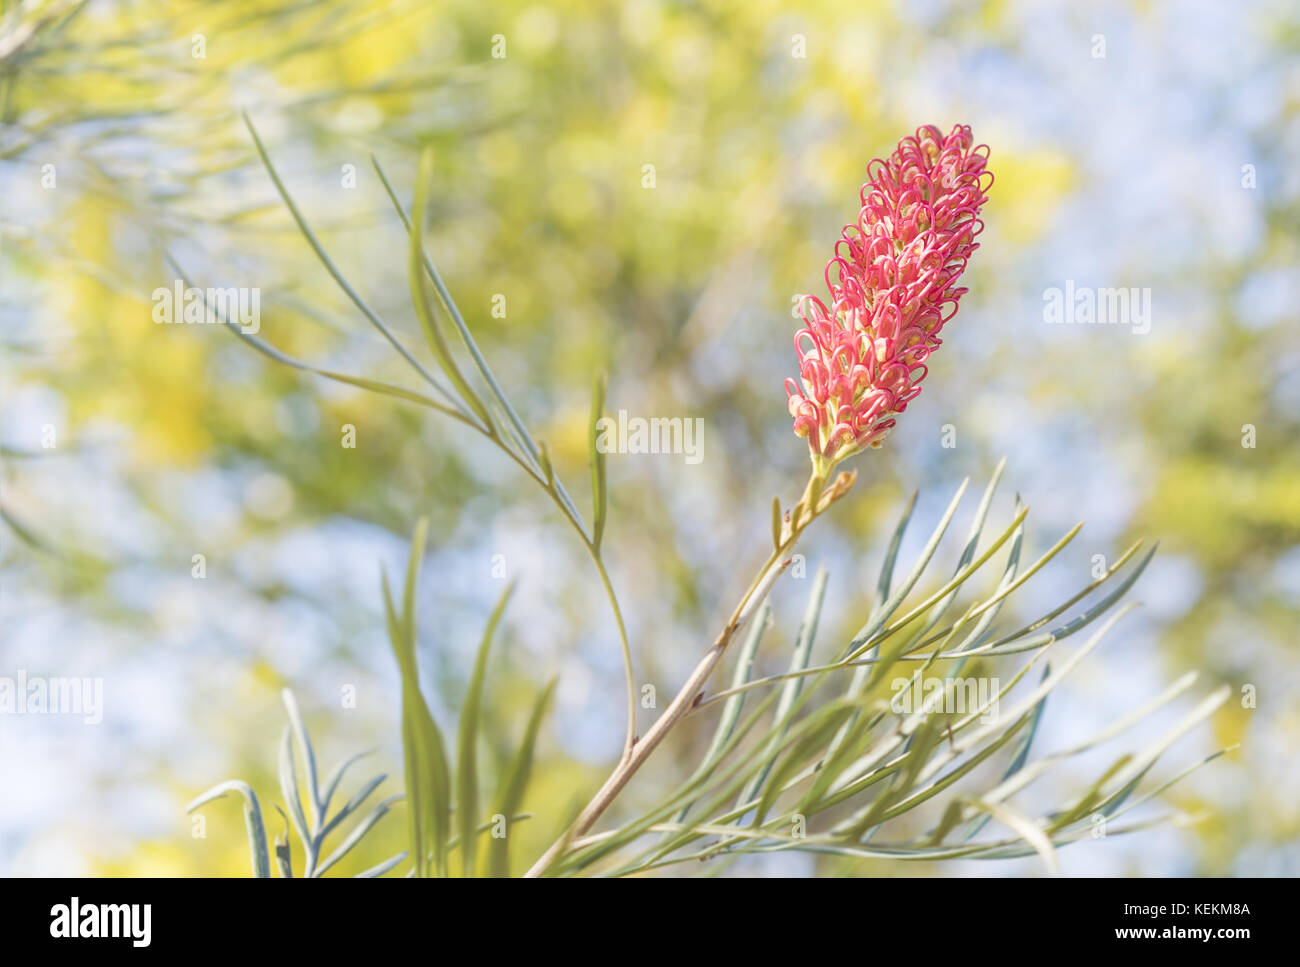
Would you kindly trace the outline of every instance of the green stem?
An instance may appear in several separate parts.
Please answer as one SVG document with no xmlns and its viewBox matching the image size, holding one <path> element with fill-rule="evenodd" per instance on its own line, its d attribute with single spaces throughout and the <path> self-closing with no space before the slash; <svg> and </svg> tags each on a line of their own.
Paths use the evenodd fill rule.
<svg viewBox="0 0 1300 967">
<path fill-rule="evenodd" d="M 616 623 L 623 658 L 627 703 L 627 722 L 623 754 L 623 759 L 629 755 L 636 739 L 635 675 L 629 639 L 622 610 L 599 547 L 587 534 L 582 522 L 559 492 L 556 485 L 534 471 L 521 457 L 494 435 L 485 434 L 546 492 L 563 517 L 574 529 L 596 568 Z"/>
</svg>

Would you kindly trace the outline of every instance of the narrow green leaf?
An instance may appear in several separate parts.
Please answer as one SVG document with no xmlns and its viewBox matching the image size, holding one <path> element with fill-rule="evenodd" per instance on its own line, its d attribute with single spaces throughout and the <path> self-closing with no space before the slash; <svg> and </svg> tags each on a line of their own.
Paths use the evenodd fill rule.
<svg viewBox="0 0 1300 967">
<path fill-rule="evenodd" d="M 487 868 L 491 877 L 506 877 L 510 875 L 509 852 L 514 817 L 523 799 L 531 774 L 536 741 L 540 727 L 558 680 L 553 677 L 535 701 L 521 743 L 515 756 L 500 783 L 494 804 L 494 814 L 506 818 L 507 825 L 506 836 L 488 840 Z"/>
<path fill-rule="evenodd" d="M 969 483 L 968 478 L 961 485 L 927 543 L 912 570 L 897 589 L 893 589 L 893 573 L 903 537 L 918 498 L 918 492 L 914 492 L 892 536 L 877 584 L 877 602 L 866 622 L 844 651 L 843 658 L 847 660 L 859 658 L 873 647 L 871 641 L 907 597 L 927 567 L 953 518 Z M 875 666 L 874 675 L 870 665 L 860 665 L 854 669 L 845 696 L 850 699 L 862 694 L 864 687 L 881 679 L 903 653 L 904 643 L 898 640 Z M 835 758 L 857 718 L 851 718 L 832 740 L 825 754 L 826 762 Z"/>
<path fill-rule="evenodd" d="M 832 732 L 844 728 L 848 720 L 857 710 L 853 705 L 846 703 L 833 703 L 824 710 L 827 714 L 819 716 L 815 727 L 799 737 L 773 771 L 772 766 L 776 759 L 775 755 L 766 763 L 746 788 L 760 798 L 750 827 L 756 829 L 760 828 L 777 800 L 788 788 L 795 775 L 806 768 L 810 757 L 828 740 Z M 738 808 L 749 798 L 743 796 Z"/>
<path fill-rule="evenodd" d="M 1122 768 L 1116 777 L 1117 790 L 1098 803 L 1096 808 L 1107 815 L 1107 808 L 1113 812 L 1134 790 L 1139 782 L 1155 764 L 1160 757 L 1180 738 L 1214 713 L 1226 702 L 1232 692 L 1230 686 L 1224 685 L 1207 696 L 1185 716 L 1158 739 L 1134 754 L 1131 761 Z"/>
<path fill-rule="evenodd" d="M 436 316 L 432 297 L 424 268 L 423 223 L 427 205 L 428 193 L 433 177 L 433 148 L 426 147 L 421 153 L 418 171 L 408 250 L 408 275 L 412 301 L 429 345 L 443 371 L 460 397 L 473 411 L 482 422 L 486 432 L 495 436 L 495 425 L 485 405 L 463 376 L 451 352 Z"/>
<path fill-rule="evenodd" d="M 1005 468 L 1006 459 L 1004 456 L 999 462 L 988 484 L 975 513 L 965 546 L 955 569 L 955 573 L 959 573 L 971 563 L 978 546 L 993 498 Z M 935 627 L 949 608 L 958 593 L 959 588 L 954 588 L 950 594 L 938 602 L 924 629 L 921 633 L 922 637 Z"/>
<path fill-rule="evenodd" d="M 362 805 L 369 797 L 387 778 L 387 774 L 381 774 L 368 780 L 339 810 L 334 816 L 330 817 L 321 830 L 318 838 L 323 842 L 326 837 Z"/>
<path fill-rule="evenodd" d="M 476 846 L 474 833 L 478 820 L 479 802 L 477 759 L 477 746 L 487 662 L 493 638 L 514 589 L 512 582 L 503 592 L 490 617 L 481 640 L 458 727 L 457 798 L 458 822 L 460 829 L 463 876 L 471 877 L 475 876 Z"/>
<path fill-rule="evenodd" d="M 789 668 L 790 673 L 802 671 L 809 663 L 823 604 L 829 574 L 824 567 L 818 567 L 797 637 Z M 789 730 L 795 703 L 802 689 L 804 677 L 798 676 L 788 679 L 782 687 L 768 747 L 763 754 L 764 758 L 773 756 L 776 749 L 783 741 Z M 737 806 L 756 797 L 770 773 L 775 759 L 770 757 L 767 763 L 742 791 Z"/>
<path fill-rule="evenodd" d="M 1004 804 L 991 803 L 976 798 L 968 800 L 975 808 L 985 811 L 1020 835 L 1040 856 L 1046 865 L 1050 875 L 1055 876 L 1059 875 L 1060 871 L 1055 849 L 1045 833 L 1036 823 L 1021 813 Z"/>
<path fill-rule="evenodd" d="M 396 612 L 386 574 L 381 577 L 389 634 L 402 678 L 402 725 L 407 793 L 409 800 L 409 825 L 416 876 L 429 875 L 429 855 L 433 855 L 435 872 L 442 876 L 446 871 L 446 844 L 450 830 L 450 774 L 442 736 L 421 692 L 415 648 L 414 601 L 420 561 L 423 557 L 428 523 L 422 518 L 417 526 L 408 563 L 401 615 Z"/>
<path fill-rule="evenodd" d="M 231 320 L 224 307 L 211 304 L 204 295 L 204 303 L 210 312 L 220 318 L 227 330 L 258 352 L 283 365 L 337 382 L 430 408 L 469 426 L 477 428 L 473 420 L 462 410 L 440 403 L 421 393 L 396 385 L 316 367 L 290 356 L 269 343 L 246 331 L 237 323 Z M 188 285 L 192 285 L 190 278 L 172 256 L 168 255 L 166 259 L 176 273 Z"/>
<path fill-rule="evenodd" d="M 315 755 L 295 698 L 291 691 L 285 687 L 281 693 L 284 704 L 304 762 L 309 800 L 312 830 L 319 830 L 322 820 L 322 803 L 318 779 Z"/>
<path fill-rule="evenodd" d="M 847 647 L 845 657 L 859 657 L 855 652 L 868 650 L 870 641 L 885 624 L 913 588 L 933 556 L 954 515 L 967 487 L 968 481 L 964 481 L 935 529 L 912 570 L 898 589 L 891 591 L 892 573 L 902 536 L 917 499 L 915 493 L 895 532 L 878 585 L 878 594 L 883 600 Z M 851 698 L 860 694 L 868 679 L 869 666 L 855 668 L 846 696 Z M 832 742 L 827 756 L 833 755 L 843 740 L 845 733 L 841 732 Z"/>
<path fill-rule="evenodd" d="M 392 804 L 404 798 L 400 793 L 382 801 L 355 827 L 338 847 L 320 865 L 312 875 L 319 878 L 348 854 L 388 812 Z"/>
<path fill-rule="evenodd" d="M 356 878 L 377 878 L 392 870 L 407 858 L 408 852 L 404 851 L 395 856 L 363 872 L 356 875 Z"/>
<path fill-rule="evenodd" d="M 370 749 L 354 754 L 342 762 L 333 769 L 326 780 L 322 797 L 322 812 L 326 814 L 341 781 L 349 768 L 359 760 L 373 754 L 374 750 Z"/>
<path fill-rule="evenodd" d="M 1016 640 L 1040 628 L 1072 607 L 1115 575 L 1140 548 L 1143 542 L 1139 539 L 1125 551 L 1107 570 L 1101 577 L 1094 580 L 1062 603 L 1038 618 L 1014 632 L 999 638 L 981 649 L 987 654 L 997 654 L 1001 646 Z M 1129 573 L 1126 587 L 1131 586 L 1154 552 L 1154 547 L 1143 562 L 1139 564 L 1135 573 Z M 1058 628 L 1048 636 L 1039 636 L 1059 640 Z"/>
<path fill-rule="evenodd" d="M 968 774 L 1034 721 L 1031 713 L 1022 717 L 986 746 L 974 754 L 962 758 L 959 765 L 931 784 L 897 801 L 881 817 L 881 822 L 886 821 L 913 809 L 932 798 Z M 923 772 L 930 773 L 934 770 L 938 757 L 927 764 Z M 952 756 L 946 760 L 952 762 Z"/>
<path fill-rule="evenodd" d="M 993 597 L 982 603 L 971 612 L 972 617 L 981 615 L 987 610 L 996 606 L 1026 582 L 1067 545 L 1082 529 L 1083 524 L 1081 522 L 1075 526 L 1026 570 L 1012 581 L 999 588 Z"/>
<path fill-rule="evenodd" d="M 824 797 L 833 784 L 842 776 L 846 766 L 861 753 L 866 738 L 873 732 L 877 722 L 873 717 L 857 715 L 836 748 L 819 762 L 815 780 L 800 804 L 800 811 L 810 814 L 825 808 Z"/>
<path fill-rule="evenodd" d="M 1032 709 L 1029 727 L 1018 742 L 1010 763 L 1000 779 L 1004 782 L 1023 769 L 1027 761 L 1033 741 L 1036 736 L 1044 711 L 1048 696 L 1046 694 Z M 992 817 L 987 814 L 983 814 L 965 827 L 960 835 L 961 841 L 969 841 L 982 830 Z M 1051 674 L 1051 662 L 1045 663 L 1042 679 L 1046 680 Z"/>
<path fill-rule="evenodd" d="M 1109 594 L 1078 616 L 1053 629 L 1049 633 L 1052 638 L 1058 641 L 1070 636 L 1085 627 L 1116 604 L 1143 573 L 1158 549 L 1158 542 L 1143 557 L 1120 584 Z M 994 644 L 1004 644 L 1018 636 L 1000 640 Z"/>
<path fill-rule="evenodd" d="M 1240 746 L 1234 745 L 1219 750 L 1200 760 L 1134 801 L 1120 808 L 1121 803 L 1111 803 L 1103 812 L 1108 820 L 1116 818 L 1142 806 L 1160 796 L 1175 785 L 1210 762 L 1235 749 Z"/>
<path fill-rule="evenodd" d="M 1049 834 L 1064 828 L 1092 811 L 1102 796 L 1102 788 L 1117 774 L 1132 761 L 1132 755 L 1127 753 L 1122 755 L 1078 797 L 1074 806 L 1053 817 L 1047 828 Z"/>
<path fill-rule="evenodd" d="M 447 873 L 446 843 L 450 830 L 450 772 L 442 735 L 422 695 L 417 693 L 410 697 L 409 703 L 412 711 L 412 733 L 417 757 L 426 764 L 424 781 L 432 806 L 432 826 L 429 830 L 436 873 L 444 877 Z"/>
<path fill-rule="evenodd" d="M 914 490 L 892 534 L 877 582 L 877 607 L 883 606 L 889 599 L 893 573 L 904 535 L 913 513 L 919 496 L 919 490 Z"/>
<path fill-rule="evenodd" d="M 264 822 L 256 794 L 246 782 L 231 780 L 213 787 L 190 802 L 186 808 L 186 814 L 191 813 L 202 806 L 231 792 L 238 792 L 245 800 L 244 810 L 252 871 L 252 875 L 257 878 L 270 878 L 270 868 Z"/>
<path fill-rule="evenodd" d="M 429 851 L 427 843 L 433 828 L 432 791 L 429 787 L 427 763 L 419 756 L 413 722 L 414 714 L 411 706 L 410 683 L 416 676 L 413 657 L 408 655 L 400 618 L 396 611 L 386 572 L 381 572 L 381 583 L 385 613 L 390 640 L 399 668 L 402 684 L 401 726 L 404 758 L 404 774 L 408 805 L 408 832 L 414 863 L 414 876 L 427 876 Z"/>
<path fill-rule="evenodd" d="M 406 645 L 413 666 L 415 663 L 415 628 L 414 624 L 415 596 L 417 588 L 419 571 L 427 546 L 428 518 L 420 517 L 417 522 L 408 559 L 404 585 L 401 618 L 403 632 L 406 637 Z"/>
<path fill-rule="evenodd" d="M 433 261 L 425 251 L 424 256 L 424 267 L 458 332 L 475 365 L 506 417 L 508 426 L 525 459 L 535 457 L 544 470 L 543 447 L 534 440 L 518 415 L 486 361 Z M 371 161 L 407 233 L 411 232 L 411 222 L 383 168 L 372 153 Z M 558 489 L 564 503 L 577 514 L 561 484 Z"/>
<path fill-rule="evenodd" d="M 909 742 L 901 768 L 894 771 L 893 778 L 889 784 L 854 821 L 850 821 L 845 838 L 853 842 L 860 842 L 869 832 L 873 832 L 883 820 L 885 811 L 911 791 L 921 770 L 942 735 L 941 724 L 944 716 L 934 712 L 923 715 L 920 727 L 914 736 L 914 741 Z"/>
<path fill-rule="evenodd" d="M 282 732 L 279 765 L 279 780 L 282 794 L 291 817 L 305 848 L 309 850 L 312 839 L 312 828 L 308 823 L 302 805 L 298 788 L 298 780 L 295 759 L 293 751 L 291 728 L 287 725 Z"/>
</svg>

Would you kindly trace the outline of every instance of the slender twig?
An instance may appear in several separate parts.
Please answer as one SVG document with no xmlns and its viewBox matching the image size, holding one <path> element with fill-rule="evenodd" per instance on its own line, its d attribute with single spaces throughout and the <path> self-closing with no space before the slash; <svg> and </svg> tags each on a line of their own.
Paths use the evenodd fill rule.
<svg viewBox="0 0 1300 967">
<path fill-rule="evenodd" d="M 831 488 L 824 490 L 825 477 L 814 471 L 802 497 L 788 515 L 779 534 L 779 541 L 732 613 L 726 625 L 669 705 L 644 736 L 621 757 L 610 775 L 571 825 L 536 862 L 524 876 L 531 878 L 542 876 L 573 841 L 587 833 L 675 725 L 702 699 L 702 689 L 722 658 L 730 642 L 757 610 L 775 582 L 791 561 L 790 555 L 803 530 L 850 488 L 857 474 L 842 473 Z"/>
</svg>

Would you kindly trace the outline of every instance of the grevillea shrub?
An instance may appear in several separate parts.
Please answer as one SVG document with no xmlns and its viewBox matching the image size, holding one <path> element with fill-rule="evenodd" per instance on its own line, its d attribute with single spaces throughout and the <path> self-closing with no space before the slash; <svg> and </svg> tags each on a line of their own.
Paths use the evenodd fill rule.
<svg viewBox="0 0 1300 967">
<path fill-rule="evenodd" d="M 968 127 L 922 127 L 869 167 L 856 222 L 845 228 L 826 269 L 827 298 L 805 297 L 798 336 L 799 378 L 785 385 L 795 433 L 807 439 L 813 469 L 798 501 L 771 503 L 771 550 L 711 641 L 698 644 L 698 664 L 650 729 L 635 735 L 634 650 L 602 551 L 608 501 L 604 452 L 596 443 L 604 402 L 604 381 L 597 381 L 589 430 L 592 507 L 584 516 L 489 366 L 423 243 L 423 222 L 432 180 L 429 154 L 421 159 L 411 218 L 378 161 L 376 170 L 406 233 L 410 294 L 439 377 L 428 369 L 348 283 L 294 202 L 250 121 L 249 131 L 277 189 L 309 244 L 364 318 L 386 337 L 423 384 L 417 390 L 325 369 L 291 357 L 227 319 L 228 328 L 249 346 L 287 365 L 427 408 L 492 442 L 550 501 L 590 556 L 619 631 L 629 708 L 624 743 L 608 777 L 570 821 L 562 804 L 527 801 L 534 748 L 555 682 L 541 690 L 526 719 L 516 754 L 493 777 L 496 791 L 486 797 L 478 749 L 488 652 L 511 592 L 504 593 L 486 626 L 451 750 L 422 693 L 416 642 L 417 582 L 427 531 L 419 522 L 400 598 L 382 581 L 388 631 L 403 683 L 400 698 L 409 848 L 362 875 L 632 875 L 698 860 L 725 863 L 751 855 L 785 851 L 910 861 L 1038 855 L 1054 871 L 1059 847 L 1104 831 L 1110 836 L 1169 819 L 1165 816 L 1124 818 L 1191 770 L 1163 782 L 1151 774 L 1165 750 L 1227 699 L 1227 686 L 1203 698 L 1153 743 L 1127 750 L 1091 784 L 1042 814 L 1026 813 L 1014 800 L 1026 786 L 1188 693 L 1196 679 L 1190 672 L 1135 712 L 1067 750 L 1035 755 L 1034 740 L 1051 691 L 1077 668 L 1131 606 L 1116 607 L 1153 557 L 1140 541 L 1121 552 L 1112 566 L 1059 605 L 1027 621 L 1004 619 L 1004 603 L 1078 534 L 1078 524 L 1035 560 L 1023 560 L 1028 510 L 1017 502 L 1009 521 L 987 526 L 1002 465 L 984 488 L 952 573 L 934 577 L 931 565 L 966 493 L 964 482 L 911 563 L 898 560 L 915 501 L 904 510 L 884 554 L 873 603 L 849 641 L 817 642 L 828 575 L 818 571 L 783 674 L 754 679 L 755 659 L 771 626 L 768 597 L 810 524 L 851 493 L 855 472 L 830 472 L 863 449 L 877 448 L 918 392 L 962 296 L 961 277 L 978 244 L 992 174 Z M 285 696 L 290 722 L 281 741 L 280 791 L 302 849 L 301 876 L 327 872 L 381 819 L 398 796 L 380 802 L 327 854 L 327 840 L 375 791 L 383 777 L 366 782 L 332 817 L 328 811 L 351 759 L 320 784 L 309 738 L 291 696 Z M 714 736 L 699 762 L 674 782 L 620 798 L 642 765 L 686 717 L 706 718 Z M 194 800 L 192 810 L 229 791 L 243 794 L 254 875 L 271 875 L 261 805 L 248 784 L 227 781 Z M 547 817 L 565 830 L 541 856 L 517 857 L 510 830 L 527 814 Z M 295 857 L 285 834 L 274 845 L 280 875 L 294 875 Z M 1066 652 L 1057 645 L 1087 630 L 1086 640 Z M 616 820 L 600 826 L 617 800 Z"/>
</svg>

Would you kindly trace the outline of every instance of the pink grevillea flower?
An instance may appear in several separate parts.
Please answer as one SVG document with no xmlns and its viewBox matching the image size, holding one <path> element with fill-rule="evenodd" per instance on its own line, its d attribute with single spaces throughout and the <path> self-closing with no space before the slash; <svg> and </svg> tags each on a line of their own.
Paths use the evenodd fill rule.
<svg viewBox="0 0 1300 967">
<path fill-rule="evenodd" d="M 800 360 L 800 380 L 787 379 L 788 404 L 796 434 L 809 440 L 814 469 L 823 476 L 834 464 L 867 447 L 878 447 L 908 403 L 919 394 L 930 354 L 941 344 L 939 333 L 956 312 L 960 298 L 968 290 L 957 285 L 984 226 L 979 216 L 993 178 L 987 167 L 988 146 L 974 147 L 970 127 L 959 124 L 945 137 L 936 126 L 924 126 L 902 140 L 888 160 L 874 159 L 868 167 L 869 181 L 863 186 L 857 224 L 846 226 L 826 270 L 830 307 L 814 296 L 804 296 L 799 311 L 805 326 L 794 337 Z"/>
</svg>

